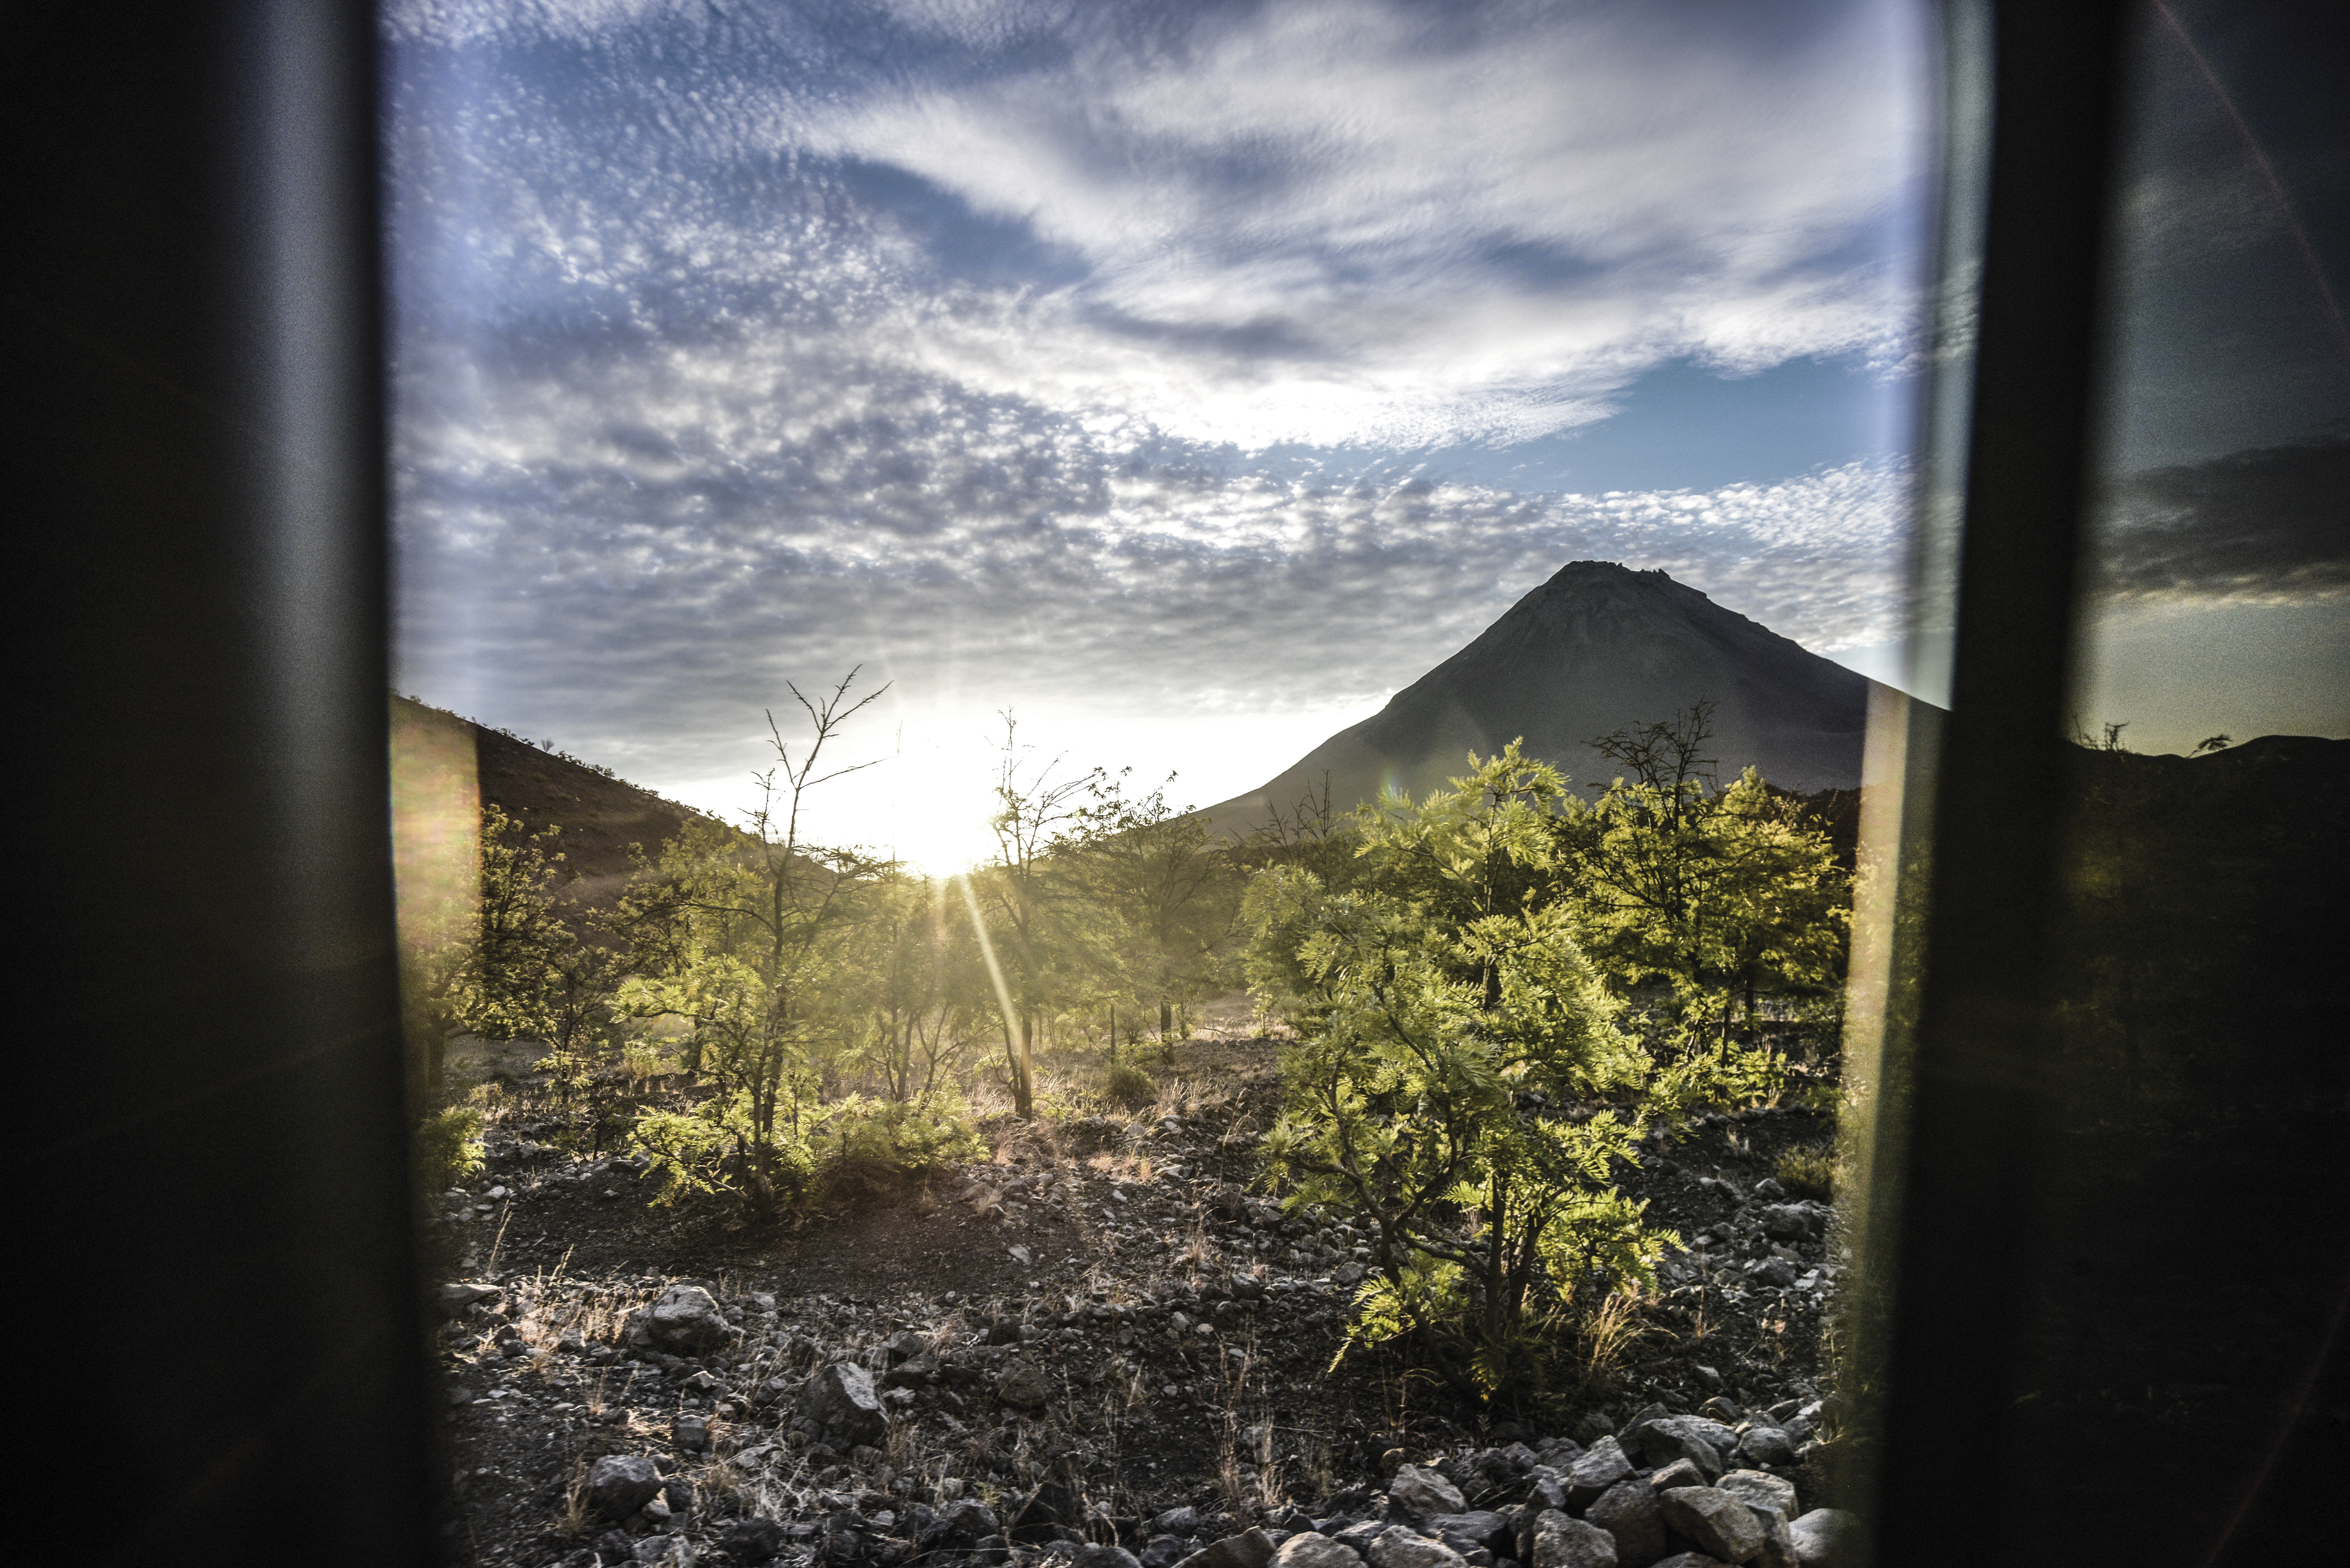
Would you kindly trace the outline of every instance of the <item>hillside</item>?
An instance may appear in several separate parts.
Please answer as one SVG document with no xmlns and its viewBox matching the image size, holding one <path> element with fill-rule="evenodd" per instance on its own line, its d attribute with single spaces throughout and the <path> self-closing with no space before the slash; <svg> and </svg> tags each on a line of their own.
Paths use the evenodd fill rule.
<svg viewBox="0 0 2350 1568">
<path fill-rule="evenodd" d="M 632 846 L 652 851 L 680 832 L 692 810 L 581 763 L 411 699 L 394 695 L 390 706 L 395 834 L 403 888 L 414 877 L 432 876 L 457 852 L 479 807 L 496 805 L 531 835 L 558 824 L 566 867 L 577 879 L 572 888 L 588 905 L 608 906 L 630 875 Z"/>
<path fill-rule="evenodd" d="M 1333 736 L 1262 786 L 1208 809 L 1211 820 L 1225 831 L 1246 832 L 1327 783 L 1333 806 L 1343 810 L 1391 786 L 1420 794 L 1461 771 L 1467 752 L 1493 753 L 1514 738 L 1585 784 L 1614 776 L 1615 765 L 1588 748 L 1588 740 L 1638 722 L 1666 719 L 1702 701 L 1715 702 L 1713 751 L 1726 777 L 1752 764 L 1779 787 L 1804 794 L 1857 788 L 1872 682 L 1658 572 L 1586 560 L 1571 564 L 1522 599 L 1469 645 L 1397 694 L 1379 713 Z"/>
</svg>

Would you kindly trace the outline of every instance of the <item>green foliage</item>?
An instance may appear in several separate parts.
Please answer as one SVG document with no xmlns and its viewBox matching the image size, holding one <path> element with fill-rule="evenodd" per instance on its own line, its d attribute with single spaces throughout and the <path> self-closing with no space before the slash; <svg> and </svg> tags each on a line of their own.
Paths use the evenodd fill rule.
<svg viewBox="0 0 2350 1568">
<path fill-rule="evenodd" d="M 818 772 L 845 722 L 880 692 L 849 701 L 854 672 L 815 701 L 791 688 L 808 717 L 812 735 L 795 750 L 768 716 L 777 764 L 760 778 L 761 797 L 742 834 L 709 819 L 694 819 L 623 900 L 619 927 L 629 935 L 638 970 L 615 993 L 615 1010 L 627 1018 L 678 1018 L 691 1025 L 682 1065 L 715 1089 L 689 1113 L 670 1113 L 706 1124 L 694 1137 L 662 1120 L 649 1152 L 675 1167 L 686 1187 L 716 1190 L 712 1150 L 725 1145 L 734 1164 L 731 1185 L 756 1216 L 770 1216 L 804 1185 L 801 1163 L 818 1104 L 823 1055 L 847 1034 L 853 942 L 882 867 L 854 852 L 809 845 L 799 828 L 809 791 L 851 769 Z"/>
<path fill-rule="evenodd" d="M 417 1129 L 414 1146 L 419 1181 L 426 1191 L 439 1191 L 477 1174 L 484 1167 L 484 1112 L 473 1105 L 462 1104 L 447 1106 L 424 1118 Z"/>
<path fill-rule="evenodd" d="M 1148 1108 L 1157 1101 L 1160 1086 L 1148 1073 L 1128 1062 L 1113 1062 L 1107 1068 L 1103 1093 L 1110 1102 L 1129 1111 L 1138 1111 Z"/>
<path fill-rule="evenodd" d="M 1833 1147 L 1823 1142 L 1792 1146 L 1781 1153 L 1774 1164 L 1774 1176 L 1792 1195 L 1826 1199 L 1833 1196 L 1836 1183 L 1835 1157 Z"/>
<path fill-rule="evenodd" d="M 1646 1277 L 1670 1235 L 1648 1228 L 1641 1208 L 1608 1185 L 1611 1162 L 1628 1158 L 1655 1101 L 1684 1098 L 1696 1085 L 1690 1071 L 1661 1084 L 1645 1055 L 1613 1026 L 1617 1006 L 1575 944 L 1563 904 L 1539 895 L 1556 862 L 1552 821 L 1566 794 L 1562 778 L 1513 746 L 1419 804 L 1393 795 L 1361 821 L 1363 872 L 1352 890 L 1332 892 L 1311 869 L 1274 865 L 1251 881 L 1243 910 L 1253 936 L 1246 964 L 1262 1000 L 1289 1016 L 1301 1038 L 1284 1058 L 1289 1106 L 1266 1141 L 1273 1170 L 1296 1183 L 1292 1204 L 1328 1203 L 1354 1213 L 1372 1230 L 1376 1277 L 1358 1297 L 1349 1338 L 1359 1343 L 1415 1333 L 1449 1380 L 1486 1395 L 1534 1372 L 1532 1324 L 1548 1306 Z M 1569 1104 L 1605 1096 L 1628 1108 L 1569 1115 Z"/>
<path fill-rule="evenodd" d="M 1751 768 L 1727 789 L 1714 789 L 1704 748 L 1711 736 L 1711 704 L 1701 704 L 1672 721 L 1645 724 L 1593 741 L 1595 748 L 1630 767 L 1589 806 L 1572 799 L 1555 820 L 1564 888 L 1579 942 L 1620 994 L 1647 982 L 1661 982 L 1670 991 L 1669 1039 L 1683 1051 L 1694 1051 L 1712 1034 L 1726 1049 L 1741 999 L 1750 1033 L 1757 1021 L 1758 992 L 1765 985 L 1806 1000 L 1832 996 L 1840 987 L 1850 909 L 1850 879 L 1836 864 L 1828 838 L 1793 799 L 1774 794 Z"/>
<path fill-rule="evenodd" d="M 986 1147 L 972 1127 L 969 1109 L 958 1093 L 915 1100 L 878 1100 L 853 1094 L 827 1107 L 818 1167 L 825 1185 L 837 1191 L 885 1187 L 892 1181 L 985 1157 Z"/>
</svg>

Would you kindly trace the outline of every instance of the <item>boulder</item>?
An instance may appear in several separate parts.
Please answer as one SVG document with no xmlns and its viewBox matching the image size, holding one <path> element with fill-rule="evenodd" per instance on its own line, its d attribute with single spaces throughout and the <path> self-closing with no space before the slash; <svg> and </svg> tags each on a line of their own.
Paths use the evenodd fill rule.
<svg viewBox="0 0 2350 1568">
<path fill-rule="evenodd" d="M 1569 1505 L 1566 1482 L 1563 1472 L 1547 1465 L 1538 1466 L 1527 1479 L 1524 1506 L 1537 1512 L 1552 1509 L 1565 1511 Z"/>
<path fill-rule="evenodd" d="M 1201 1520 L 1197 1509 L 1190 1505 L 1180 1505 L 1162 1511 L 1150 1521 L 1150 1528 L 1154 1534 L 1161 1533 L 1186 1536 L 1195 1533 L 1201 1528 Z"/>
<path fill-rule="evenodd" d="M 708 1417 L 700 1415 L 687 1414 L 677 1417 L 673 1422 L 672 1438 L 674 1445 L 683 1450 L 697 1451 L 706 1449 L 710 1442 L 710 1427 Z"/>
<path fill-rule="evenodd" d="M 1309 1532 L 1294 1535 L 1283 1542 L 1274 1554 L 1275 1568 L 1362 1568 L 1362 1559 L 1348 1547 L 1326 1535 Z"/>
<path fill-rule="evenodd" d="M 1648 1462 L 1661 1467 L 1684 1457 L 1695 1464 L 1710 1481 L 1725 1470 L 1724 1456 L 1735 1450 L 1740 1440 L 1736 1432 L 1716 1421 L 1694 1416 L 1669 1416 L 1648 1422 L 1638 1434 L 1640 1455 Z"/>
<path fill-rule="evenodd" d="M 1264 1568 L 1275 1554 L 1274 1543 L 1262 1528 L 1253 1528 L 1248 1531 L 1221 1538 L 1196 1554 L 1199 1568 Z"/>
<path fill-rule="evenodd" d="M 1679 1459 L 1656 1471 L 1648 1480 L 1651 1490 L 1658 1492 L 1676 1487 L 1706 1485 L 1708 1481 L 1706 1475 L 1696 1464 L 1686 1459 Z"/>
<path fill-rule="evenodd" d="M 1742 1469 L 1728 1471 L 1714 1483 L 1717 1488 L 1740 1498 L 1760 1513 L 1791 1521 L 1796 1513 L 1797 1491 L 1794 1483 L 1783 1478 L 1754 1470 Z"/>
<path fill-rule="evenodd" d="M 1552 1511 L 1534 1520 L 1534 1542 L 1524 1561 L 1528 1568 L 1615 1568 L 1615 1536 L 1595 1524 Z"/>
<path fill-rule="evenodd" d="M 1513 1542 L 1510 1521 L 1500 1513 L 1488 1511 L 1472 1511 L 1461 1513 L 1431 1515 L 1422 1521 L 1422 1527 L 1466 1555 L 1469 1551 L 1481 1547 L 1492 1552 L 1497 1557 L 1513 1555 Z"/>
<path fill-rule="evenodd" d="M 1433 1469 L 1407 1464 L 1399 1468 L 1388 1486 L 1389 1502 L 1415 1517 L 1461 1513 L 1466 1511 L 1466 1500 L 1458 1487 Z"/>
<path fill-rule="evenodd" d="M 838 1362 L 822 1368 L 811 1376 L 801 1395 L 800 1410 L 821 1432 L 856 1445 L 879 1445 L 887 1438 L 888 1419 L 868 1371 L 849 1362 Z"/>
<path fill-rule="evenodd" d="M 1761 1219 L 1764 1234 L 1773 1240 L 1787 1241 L 1807 1238 L 1811 1233 L 1814 1221 L 1812 1210 L 1799 1204 L 1774 1204 L 1762 1209 Z"/>
<path fill-rule="evenodd" d="M 1093 1543 L 1079 1549 L 1069 1568 L 1140 1568 L 1140 1563 L 1134 1554 L 1121 1547 L 1109 1544 Z"/>
<path fill-rule="evenodd" d="M 1755 1466 L 1786 1466 L 1794 1463 L 1794 1445 L 1782 1429 L 1769 1426 L 1757 1426 L 1749 1429 L 1742 1438 L 1736 1456 Z"/>
<path fill-rule="evenodd" d="M 1626 1479 L 1589 1504 L 1583 1515 L 1587 1521 L 1607 1532 L 1614 1538 L 1618 1568 L 1647 1568 L 1666 1553 L 1666 1531 L 1655 1490 L 1636 1475 Z"/>
<path fill-rule="evenodd" d="M 589 1470 L 587 1481 L 587 1500 L 591 1510 L 602 1518 L 616 1521 L 625 1519 L 638 1512 L 660 1492 L 662 1483 L 651 1458 L 640 1455 L 608 1455 L 598 1459 Z"/>
<path fill-rule="evenodd" d="M 1000 1375 L 996 1382 L 996 1393 L 1007 1403 L 1024 1409 L 1039 1408 L 1049 1400 L 1052 1391 L 1051 1380 L 1042 1368 L 1029 1361 L 1014 1361 Z"/>
<path fill-rule="evenodd" d="M 1804 1568 L 1852 1568 L 1861 1561 L 1861 1524 L 1857 1516 L 1846 1511 L 1823 1508 L 1812 1511 L 1791 1521 L 1789 1532 L 1796 1561 Z"/>
<path fill-rule="evenodd" d="M 673 1355 L 700 1355 L 723 1347 L 739 1335 L 739 1331 L 727 1320 L 707 1291 L 696 1286 L 678 1286 L 668 1289 L 639 1318 L 644 1340 L 654 1347 Z"/>
<path fill-rule="evenodd" d="M 1389 1526 L 1372 1541 L 1367 1556 L 1373 1568 L 1466 1568 L 1466 1561 L 1459 1552 L 1439 1542 L 1428 1539 L 1400 1526 Z"/>
<path fill-rule="evenodd" d="M 1618 1561 L 1615 1538 L 1598 1525 L 1551 1511 L 1541 1516 L 1534 1533 L 1527 1568 L 1617 1568 Z"/>
<path fill-rule="evenodd" d="M 733 1521 L 720 1537 L 719 1543 L 735 1562 L 747 1564 L 764 1563 L 781 1553 L 785 1541 L 784 1527 L 777 1520 L 765 1517 L 746 1517 Z"/>
<path fill-rule="evenodd" d="M 1565 1477 L 1568 1502 L 1581 1507 L 1631 1475 L 1634 1466 L 1615 1437 L 1601 1437 L 1585 1454 L 1569 1467 Z"/>
<path fill-rule="evenodd" d="M 1715 1487 L 1682 1488 L 1666 1490 L 1659 1499 L 1666 1526 L 1711 1555 L 1729 1563 L 1742 1563 L 1762 1553 L 1766 1540 L 1763 1525 L 1742 1500 Z"/>
<path fill-rule="evenodd" d="M 1694 1551 L 1679 1553 L 1660 1561 L 1652 1568 L 1730 1568 L 1719 1560 L 1702 1552 Z"/>
</svg>

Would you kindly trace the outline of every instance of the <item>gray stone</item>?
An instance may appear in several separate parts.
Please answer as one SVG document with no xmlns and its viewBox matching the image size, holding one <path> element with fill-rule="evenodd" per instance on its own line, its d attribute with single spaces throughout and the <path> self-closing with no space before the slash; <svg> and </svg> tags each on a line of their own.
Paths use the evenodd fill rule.
<svg viewBox="0 0 2350 1568">
<path fill-rule="evenodd" d="M 1140 1568 L 1140 1563 L 1134 1554 L 1117 1545 L 1093 1543 L 1079 1549 L 1069 1568 Z"/>
<path fill-rule="evenodd" d="M 1442 1514 L 1457 1514 L 1466 1511 L 1466 1501 L 1458 1487 L 1433 1469 L 1406 1464 L 1398 1469 L 1388 1489 L 1390 1502 L 1415 1517 Z"/>
<path fill-rule="evenodd" d="M 1389 1526 L 1372 1541 L 1367 1556 L 1373 1568 L 1467 1568 L 1462 1555 L 1441 1542 L 1428 1539 L 1400 1526 Z"/>
<path fill-rule="evenodd" d="M 772 1517 L 749 1517 L 733 1521 L 720 1538 L 720 1544 L 738 1563 L 755 1564 L 766 1563 L 783 1552 L 785 1538 L 783 1525 Z"/>
<path fill-rule="evenodd" d="M 1616 1539 L 1603 1528 L 1590 1522 L 1553 1512 L 1542 1514 L 1534 1532 L 1527 1568 L 1618 1568 Z"/>
<path fill-rule="evenodd" d="M 1220 1538 L 1199 1553 L 1202 1568 L 1264 1568 L 1275 1554 L 1275 1544 L 1263 1528 L 1253 1528 L 1247 1531 Z"/>
<path fill-rule="evenodd" d="M 1784 1259 L 1773 1257 L 1763 1261 L 1753 1269 L 1751 1277 L 1763 1284 L 1781 1289 L 1794 1285 L 1797 1272 L 1794 1264 Z"/>
<path fill-rule="evenodd" d="M 1333 1539 L 1360 1555 L 1367 1554 L 1371 1543 L 1387 1527 L 1381 1521 L 1367 1520 L 1346 1527 L 1335 1532 Z"/>
<path fill-rule="evenodd" d="M 622 1520 L 635 1513 L 654 1498 L 663 1484 L 650 1458 L 640 1455 L 609 1455 L 597 1460 L 590 1469 L 587 1482 L 587 1498 L 592 1511 L 608 1520 Z"/>
<path fill-rule="evenodd" d="M 1666 1553 L 1666 1532 L 1656 1491 L 1637 1475 L 1621 1481 L 1586 1508 L 1584 1518 L 1614 1537 L 1618 1568 L 1647 1568 Z"/>
<path fill-rule="evenodd" d="M 1051 1380 L 1042 1368 L 1031 1362 L 1015 1361 L 1000 1375 L 996 1383 L 996 1392 L 1005 1402 L 1023 1408 L 1033 1409 L 1043 1407 L 1049 1399 L 1052 1392 Z"/>
<path fill-rule="evenodd" d="M 1568 1502 L 1576 1506 L 1589 1502 L 1630 1475 L 1634 1468 L 1617 1438 L 1611 1436 L 1599 1438 L 1585 1454 L 1569 1467 L 1565 1478 Z"/>
<path fill-rule="evenodd" d="M 1529 1480 L 1525 1506 L 1536 1513 L 1549 1509 L 1565 1510 L 1569 1505 L 1566 1481 L 1563 1473 L 1547 1466 L 1537 1467 Z"/>
<path fill-rule="evenodd" d="M 822 1368 L 811 1376 L 800 1397 L 800 1411 L 821 1431 L 845 1440 L 854 1446 L 878 1446 L 887 1438 L 888 1419 L 868 1371 L 849 1362 L 838 1362 Z"/>
<path fill-rule="evenodd" d="M 964 1499 L 950 1503 L 939 1511 L 931 1527 L 941 1540 L 968 1544 L 1001 1533 L 1000 1521 L 992 1509 L 977 1500 Z"/>
<path fill-rule="evenodd" d="M 696 1286 L 676 1286 L 665 1291 L 644 1314 L 641 1324 L 651 1345 L 671 1354 L 695 1355 L 721 1349 L 741 1334 L 724 1316 L 707 1291 Z"/>
<path fill-rule="evenodd" d="M 708 1417 L 698 1415 L 680 1415 L 673 1423 L 672 1435 L 674 1444 L 680 1449 L 697 1451 L 708 1448 L 710 1440 L 710 1429 Z"/>
<path fill-rule="evenodd" d="M 1751 1469 L 1735 1469 L 1726 1473 L 1714 1483 L 1719 1489 L 1740 1498 L 1760 1513 L 1792 1521 L 1796 1512 L 1797 1492 L 1794 1483 L 1783 1478 Z"/>
<path fill-rule="evenodd" d="M 1197 1509 L 1189 1505 L 1182 1505 L 1162 1511 L 1150 1521 L 1154 1532 L 1187 1536 L 1194 1533 L 1200 1529 L 1201 1521 Z"/>
<path fill-rule="evenodd" d="M 911 1390 L 931 1383 L 939 1376 L 940 1365 L 935 1356 L 924 1353 L 890 1367 L 881 1378 L 882 1386 L 888 1389 Z"/>
<path fill-rule="evenodd" d="M 1281 1544 L 1274 1556 L 1275 1568 L 1361 1568 L 1362 1559 L 1350 1548 L 1331 1537 L 1315 1532 L 1308 1532 L 1293 1535 Z"/>
<path fill-rule="evenodd" d="M 1852 1568 L 1860 1562 L 1862 1529 L 1859 1518 L 1846 1510 L 1816 1509 L 1791 1521 L 1789 1531 L 1796 1562 L 1804 1568 Z"/>
<path fill-rule="evenodd" d="M 1758 1426 L 1748 1430 L 1742 1438 L 1736 1454 L 1752 1465 L 1785 1466 L 1794 1463 L 1794 1447 L 1784 1432 L 1774 1427 Z"/>
<path fill-rule="evenodd" d="M 1692 1416 L 1669 1416 L 1648 1423 L 1638 1434 L 1638 1452 L 1651 1464 L 1662 1466 L 1682 1458 L 1697 1465 L 1710 1481 L 1724 1471 L 1724 1456 L 1735 1450 L 1739 1440 L 1736 1432 L 1718 1422 Z"/>
<path fill-rule="evenodd" d="M 931 1337 L 917 1331 L 909 1329 L 893 1334 L 884 1344 L 882 1348 L 889 1363 L 893 1366 L 926 1353 L 933 1347 Z"/>
<path fill-rule="evenodd" d="M 1660 1494 L 1659 1502 L 1667 1527 L 1692 1542 L 1700 1549 L 1725 1562 L 1742 1564 L 1762 1552 L 1766 1536 L 1762 1522 L 1742 1499 L 1714 1487 L 1672 1488 Z"/>
<path fill-rule="evenodd" d="M 1423 1527 L 1465 1554 L 1472 1548 L 1482 1547 L 1498 1555 L 1510 1555 L 1513 1546 L 1510 1523 L 1501 1513 L 1486 1511 L 1472 1511 L 1461 1513 L 1433 1515 L 1423 1521 Z"/>
<path fill-rule="evenodd" d="M 439 1296 L 442 1306 L 452 1312 L 459 1312 L 479 1302 L 494 1299 L 502 1293 L 499 1287 L 469 1282 L 452 1282 L 440 1286 Z"/>
<path fill-rule="evenodd" d="M 1762 1224 L 1765 1234 L 1774 1240 L 1786 1241 L 1806 1238 L 1810 1235 L 1814 1221 L 1812 1211 L 1801 1205 L 1784 1204 L 1766 1207 L 1762 1213 Z"/>
<path fill-rule="evenodd" d="M 1656 1471 L 1648 1480 L 1652 1490 L 1659 1492 L 1674 1487 L 1708 1485 L 1707 1476 L 1696 1464 L 1686 1459 L 1679 1459 Z"/>
</svg>

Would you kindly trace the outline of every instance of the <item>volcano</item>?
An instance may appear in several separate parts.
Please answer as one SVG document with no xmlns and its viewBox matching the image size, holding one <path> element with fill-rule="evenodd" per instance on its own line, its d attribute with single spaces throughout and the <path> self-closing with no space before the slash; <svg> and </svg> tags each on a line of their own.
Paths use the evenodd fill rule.
<svg viewBox="0 0 2350 1568">
<path fill-rule="evenodd" d="M 1380 712 L 1334 735 L 1261 787 L 1208 809 L 1218 829 L 1243 834 L 1328 786 L 1329 805 L 1340 812 L 1393 787 L 1421 794 L 1464 772 L 1469 752 L 1488 756 L 1520 737 L 1528 753 L 1556 764 L 1581 786 L 1603 784 L 1622 770 L 1587 743 L 1594 738 L 1645 722 L 1669 719 L 1701 701 L 1716 703 L 1711 746 L 1725 781 L 1752 764 L 1773 784 L 1799 794 L 1858 787 L 1873 682 L 1655 571 L 1586 560 L 1570 564 L 1523 598 L 1469 645 L 1393 697 Z"/>
</svg>

